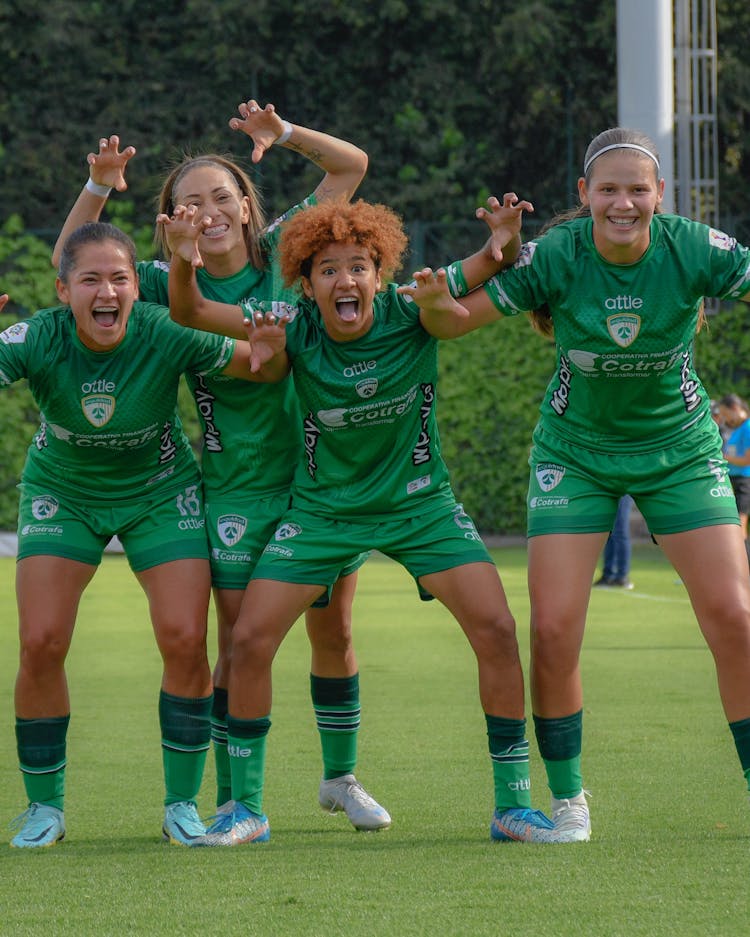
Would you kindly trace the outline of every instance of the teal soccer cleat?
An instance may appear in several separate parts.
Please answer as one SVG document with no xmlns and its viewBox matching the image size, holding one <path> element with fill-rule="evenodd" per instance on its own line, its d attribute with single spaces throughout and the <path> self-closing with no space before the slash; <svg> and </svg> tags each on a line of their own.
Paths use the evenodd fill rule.
<svg viewBox="0 0 750 937">
<path fill-rule="evenodd" d="M 35 848 L 52 846 L 64 839 L 65 833 L 64 813 L 54 806 L 38 803 L 32 803 L 26 811 L 12 821 L 11 828 L 20 830 L 12 839 L 10 845 L 17 848 Z"/>
</svg>

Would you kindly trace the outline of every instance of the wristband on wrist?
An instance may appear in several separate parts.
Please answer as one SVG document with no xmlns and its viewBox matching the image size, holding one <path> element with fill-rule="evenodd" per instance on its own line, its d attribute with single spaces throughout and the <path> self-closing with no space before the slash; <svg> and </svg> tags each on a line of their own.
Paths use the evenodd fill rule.
<svg viewBox="0 0 750 937">
<path fill-rule="evenodd" d="M 284 143 L 288 141 L 293 131 L 292 125 L 286 120 L 282 120 L 283 128 L 282 132 L 278 138 L 274 142 L 274 144 L 279 145 Z"/>
<path fill-rule="evenodd" d="M 111 187 L 95 183 L 90 177 L 86 183 L 85 188 L 91 193 L 97 196 L 104 197 L 104 198 L 108 197 L 111 191 Z"/>
</svg>

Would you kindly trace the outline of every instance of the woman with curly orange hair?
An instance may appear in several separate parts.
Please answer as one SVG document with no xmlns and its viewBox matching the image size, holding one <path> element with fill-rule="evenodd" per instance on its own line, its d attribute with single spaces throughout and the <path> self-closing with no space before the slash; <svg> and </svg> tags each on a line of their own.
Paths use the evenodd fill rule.
<svg viewBox="0 0 750 937">
<path fill-rule="evenodd" d="M 531 808 L 523 680 L 513 620 L 496 567 L 471 520 L 455 497 L 441 452 L 436 415 L 437 339 L 456 337 L 466 331 L 460 317 L 423 314 L 402 288 L 385 281 L 399 267 L 407 242 L 399 217 L 384 205 L 329 203 L 307 208 L 284 224 L 278 251 L 286 284 L 300 283 L 304 296 L 296 308 L 282 304 L 243 304 L 252 348 L 252 370 L 272 381 L 292 370 L 301 405 L 305 452 L 293 482 L 292 501 L 255 568 L 234 629 L 228 717 L 234 811 L 218 817 L 201 842 L 209 846 L 268 841 L 271 829 L 262 808 L 265 746 L 270 724 L 272 663 L 283 638 L 307 606 L 327 595 L 345 563 L 362 551 L 376 549 L 400 562 L 412 574 L 422 599 L 437 598 L 450 610 L 464 631 L 477 658 L 480 697 L 486 719 L 495 790 L 491 837 L 501 841 L 555 842 L 557 837 L 550 820 Z M 199 221 L 189 209 L 178 209 L 172 219 L 163 218 L 175 257 L 170 274 L 170 304 L 173 317 L 186 325 L 229 334 L 245 334 L 239 309 L 204 300 L 195 283 Z M 504 247 L 510 261 L 517 254 L 522 211 L 532 207 L 511 194 L 479 211 L 493 233 L 482 250 L 445 274 L 460 295 L 500 269 Z"/>
</svg>

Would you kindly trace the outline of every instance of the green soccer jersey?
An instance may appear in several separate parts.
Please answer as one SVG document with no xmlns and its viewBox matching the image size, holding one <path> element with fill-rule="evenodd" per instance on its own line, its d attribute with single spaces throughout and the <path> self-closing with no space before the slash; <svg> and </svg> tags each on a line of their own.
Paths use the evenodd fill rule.
<svg viewBox="0 0 750 937">
<path fill-rule="evenodd" d="M 641 259 L 630 265 L 609 264 L 594 247 L 591 218 L 579 218 L 555 226 L 537 240 L 525 244 L 514 266 L 491 279 L 484 287 L 497 308 L 504 316 L 548 306 L 551 312 L 557 349 L 557 366 L 541 406 L 541 426 L 570 441 L 599 451 L 648 451 L 660 448 L 691 430 L 716 432 L 708 419 L 709 399 L 693 367 L 693 345 L 700 306 L 704 296 L 736 299 L 750 291 L 750 251 L 719 231 L 677 215 L 655 215 L 651 224 L 651 244 Z"/>
<path fill-rule="evenodd" d="M 287 349 L 301 406 L 305 448 L 303 459 L 298 465 L 292 489 L 293 505 L 321 515 L 352 519 L 419 515 L 431 502 L 453 498 L 446 466 L 442 461 L 436 415 L 437 341 L 421 327 L 417 305 L 399 296 L 392 285 L 374 298 L 374 323 L 366 335 L 349 342 L 335 342 L 326 334 L 317 305 L 312 300 L 301 300 L 296 316 L 287 326 Z"/>
<path fill-rule="evenodd" d="M 225 368 L 234 351 L 234 340 L 181 327 L 170 320 L 167 308 L 136 301 L 132 309 L 123 341 L 111 351 L 97 353 L 85 347 L 77 336 L 70 307 L 58 307 L 40 311 L 30 319 L 16 323 L 0 334 L 0 387 L 26 377 L 41 414 L 41 424 L 29 448 L 22 480 L 41 485 L 53 485 L 56 491 L 84 501 L 113 502 L 142 497 L 155 487 L 177 487 L 196 480 L 196 463 L 175 411 L 180 373 L 189 370 L 208 374 Z"/>
<path fill-rule="evenodd" d="M 204 487 L 208 499 L 213 495 L 238 495 L 253 498 L 288 489 L 302 446 L 298 431 L 299 411 L 292 380 L 288 379 L 275 384 L 251 383 L 219 375 L 188 374 L 187 379 L 196 404 L 203 437 L 201 461 Z M 229 304 L 238 303 L 244 299 L 257 300 L 285 299 L 295 301 L 297 294 L 283 288 L 277 261 L 280 226 L 287 218 L 317 201 L 313 195 L 295 205 L 266 228 L 261 238 L 265 253 L 271 259 L 268 270 L 258 270 L 249 265 L 230 277 L 215 277 L 200 268 L 196 271 L 200 292 L 208 299 Z M 168 304 L 168 264 L 157 261 L 138 264 L 141 297 Z"/>
</svg>

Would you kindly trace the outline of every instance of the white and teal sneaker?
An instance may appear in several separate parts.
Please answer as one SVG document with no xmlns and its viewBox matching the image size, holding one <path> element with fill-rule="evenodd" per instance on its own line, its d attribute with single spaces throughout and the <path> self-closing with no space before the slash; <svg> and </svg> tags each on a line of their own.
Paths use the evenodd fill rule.
<svg viewBox="0 0 750 937">
<path fill-rule="evenodd" d="M 27 810 L 13 820 L 10 825 L 11 829 L 20 829 L 11 841 L 10 846 L 20 848 L 32 848 L 53 846 L 64 839 L 65 833 L 64 815 L 60 809 L 46 804 L 32 803 Z"/>
<path fill-rule="evenodd" d="M 165 817 L 162 831 L 164 840 L 176 845 L 192 846 L 197 845 L 196 841 L 206 833 L 205 827 L 198 814 L 195 804 L 191 801 L 184 801 L 168 805 L 165 812 Z"/>
<path fill-rule="evenodd" d="M 204 835 L 197 840 L 193 845 L 210 847 L 217 846 L 234 846 L 253 843 L 264 843 L 270 841 L 270 826 L 266 816 L 257 814 L 251 811 L 241 802 L 230 801 L 217 809 L 217 813 Z"/>
<path fill-rule="evenodd" d="M 553 823 L 559 838 L 558 841 L 564 843 L 589 841 L 591 834 L 591 827 L 589 811 L 586 799 L 587 791 L 582 791 L 573 798 L 558 799 L 553 797 L 551 811 Z"/>
<path fill-rule="evenodd" d="M 388 828 L 391 824 L 391 818 L 387 811 L 364 789 L 352 773 L 321 782 L 319 792 L 319 804 L 325 810 L 331 813 L 343 810 L 355 828 L 364 831 L 374 831 Z"/>
<path fill-rule="evenodd" d="M 494 813 L 490 828 L 491 839 L 501 842 L 515 841 L 537 843 L 552 843 L 561 842 L 557 835 L 553 822 L 541 811 L 528 808 L 516 807 L 501 811 L 497 808 Z"/>
</svg>

